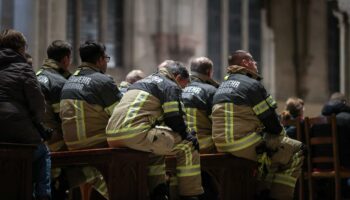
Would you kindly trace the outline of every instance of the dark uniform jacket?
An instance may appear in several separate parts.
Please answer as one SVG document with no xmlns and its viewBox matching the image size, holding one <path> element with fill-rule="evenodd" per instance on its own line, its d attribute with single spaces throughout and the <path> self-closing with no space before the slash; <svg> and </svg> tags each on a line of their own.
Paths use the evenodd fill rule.
<svg viewBox="0 0 350 200">
<path fill-rule="evenodd" d="M 42 121 L 45 109 L 44 97 L 40 90 L 40 86 L 37 80 L 34 72 L 31 66 L 26 61 L 25 57 L 10 49 L 0 48 L 0 120 L 1 124 L 0 129 L 0 142 L 27 143 L 40 143 L 42 138 L 32 122 L 39 123 Z"/>
<path fill-rule="evenodd" d="M 121 93 L 124 94 L 126 93 L 131 84 L 129 83 L 130 82 L 122 81 L 119 86 L 118 88 Z"/>
<path fill-rule="evenodd" d="M 219 151 L 235 151 L 243 149 L 255 144 L 261 140 L 260 132 L 264 131 L 275 135 L 282 133 L 283 129 L 279 121 L 275 111 L 276 103 L 272 97 L 268 94 L 263 86 L 260 82 L 260 77 L 256 74 L 240 66 L 230 66 L 228 69 L 229 74 L 227 78 L 220 86 L 214 95 L 213 104 L 214 104 L 212 116 L 213 122 L 213 135 L 214 141 Z"/>
<path fill-rule="evenodd" d="M 49 59 L 45 59 L 43 65 L 37 73 L 37 77 L 41 87 L 41 89 L 45 97 L 46 104 L 46 108 L 44 122 L 46 126 L 53 129 L 54 131 L 52 135 L 52 138 L 48 141 L 49 147 L 51 151 L 57 151 L 66 149 L 63 139 L 62 131 L 61 126 L 61 120 L 59 116 L 60 108 L 60 101 L 61 91 L 70 74 L 69 72 L 63 70 L 55 60 Z"/>
<path fill-rule="evenodd" d="M 203 149 L 214 148 L 214 144 L 212 138 L 212 120 L 211 118 L 213 97 L 216 91 L 218 84 L 207 76 L 193 72 L 192 71 L 191 79 L 191 83 L 183 90 L 182 95 L 182 100 L 184 104 L 185 108 L 186 116 L 186 121 L 189 128 L 196 131 L 198 137 L 201 151 Z"/>
<path fill-rule="evenodd" d="M 164 69 L 161 69 L 160 72 L 149 76 L 132 84 L 124 95 L 122 99 L 115 109 L 107 128 L 108 140 L 111 141 L 131 138 L 139 134 L 147 132 L 152 128 L 153 128 L 157 125 L 161 125 L 164 123 L 174 131 L 182 135 L 186 135 L 187 128 L 183 118 L 184 114 L 182 110 L 180 98 L 181 92 L 180 86 L 176 82 L 173 76 Z"/>
<path fill-rule="evenodd" d="M 97 147 L 107 146 L 106 134 L 105 129 L 109 119 L 110 115 L 122 96 L 112 78 L 104 74 L 95 66 L 89 63 L 82 63 L 77 70 L 68 80 L 63 87 L 62 92 L 60 106 L 60 116 L 62 120 L 62 126 L 64 139 L 68 149 L 77 149 Z"/>
</svg>

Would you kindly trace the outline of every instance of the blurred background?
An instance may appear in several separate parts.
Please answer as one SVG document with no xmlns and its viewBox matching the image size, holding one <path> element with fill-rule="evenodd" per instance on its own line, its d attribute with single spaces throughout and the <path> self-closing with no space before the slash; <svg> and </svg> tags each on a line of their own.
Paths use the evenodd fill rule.
<svg viewBox="0 0 350 200">
<path fill-rule="evenodd" d="M 107 73 L 113 76 L 118 84 L 124 78 L 125 74 L 132 69 L 141 69 L 149 74 L 155 71 L 158 64 L 166 59 L 178 60 L 188 64 L 191 57 L 206 56 L 213 60 L 215 69 L 214 78 L 219 81 L 223 79 L 229 53 L 241 49 L 249 51 L 258 63 L 259 71 L 264 77 L 263 81 L 267 89 L 279 101 L 279 110 L 283 109 L 285 100 L 292 95 L 305 99 L 306 105 L 305 116 L 319 115 L 322 104 L 328 99 L 330 94 L 337 91 L 344 92 L 349 98 L 350 90 L 350 31 L 349 26 L 350 0 L 0 0 L 0 28 L 14 28 L 24 33 L 28 41 L 28 52 L 32 55 L 34 68 L 38 69 L 46 55 L 46 48 L 52 40 L 61 39 L 71 42 L 75 50 L 72 70 L 79 64 L 78 49 L 80 44 L 86 40 L 95 40 L 105 43 L 108 53 L 111 57 Z"/>
</svg>

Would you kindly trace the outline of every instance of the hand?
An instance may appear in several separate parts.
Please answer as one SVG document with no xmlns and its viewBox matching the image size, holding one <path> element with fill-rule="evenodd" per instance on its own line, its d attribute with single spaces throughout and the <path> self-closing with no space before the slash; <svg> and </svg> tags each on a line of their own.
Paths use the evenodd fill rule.
<svg viewBox="0 0 350 200">
<path fill-rule="evenodd" d="M 47 141 L 51 139 L 53 133 L 53 129 L 46 127 L 42 122 L 40 123 L 35 123 L 35 125 L 40 135 L 44 141 Z"/>
<path fill-rule="evenodd" d="M 193 145 L 196 150 L 199 151 L 199 145 L 198 140 L 196 136 L 196 132 L 194 131 L 189 132 L 191 133 L 187 133 L 185 140 L 192 142 Z"/>
</svg>

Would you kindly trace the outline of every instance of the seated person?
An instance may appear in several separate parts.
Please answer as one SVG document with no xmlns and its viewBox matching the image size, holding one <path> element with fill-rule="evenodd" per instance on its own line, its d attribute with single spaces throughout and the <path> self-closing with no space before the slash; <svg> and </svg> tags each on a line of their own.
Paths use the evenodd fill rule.
<svg viewBox="0 0 350 200">
<path fill-rule="evenodd" d="M 280 115 L 280 117 L 281 121 L 294 120 L 298 118 L 299 118 L 302 123 L 304 119 L 304 110 L 305 110 L 304 106 L 304 102 L 302 99 L 295 97 L 291 97 L 287 99 L 285 109 Z M 297 131 L 295 126 L 284 126 L 285 130 L 288 136 L 293 139 L 297 139 L 296 131 L 297 133 Z"/>
</svg>

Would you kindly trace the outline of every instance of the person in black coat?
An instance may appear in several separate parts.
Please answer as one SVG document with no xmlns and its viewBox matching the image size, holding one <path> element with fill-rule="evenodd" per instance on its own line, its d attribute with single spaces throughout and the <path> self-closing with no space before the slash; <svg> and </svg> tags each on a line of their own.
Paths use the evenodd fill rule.
<svg viewBox="0 0 350 200">
<path fill-rule="evenodd" d="M 30 144 L 37 144 L 37 148 L 34 153 L 33 158 L 33 167 L 34 193 L 36 199 L 49 199 L 51 194 L 50 183 L 50 174 L 51 162 L 48 150 L 42 139 L 47 137 L 49 133 L 48 129 L 42 126 L 42 121 L 45 109 L 45 101 L 35 74 L 31 66 L 27 62 L 25 56 L 26 40 L 23 34 L 15 30 L 7 29 L 0 33 L 0 120 L 1 124 L 0 129 L 0 142 Z"/>
</svg>

